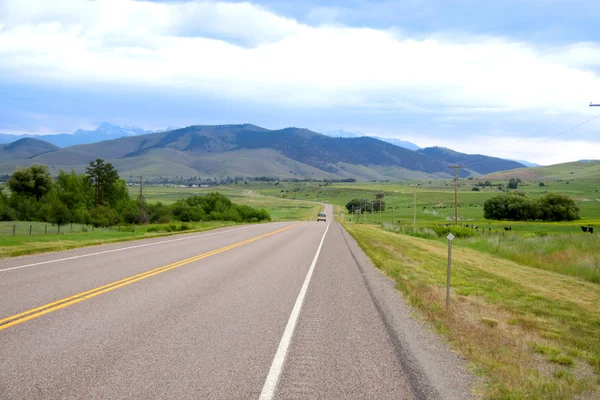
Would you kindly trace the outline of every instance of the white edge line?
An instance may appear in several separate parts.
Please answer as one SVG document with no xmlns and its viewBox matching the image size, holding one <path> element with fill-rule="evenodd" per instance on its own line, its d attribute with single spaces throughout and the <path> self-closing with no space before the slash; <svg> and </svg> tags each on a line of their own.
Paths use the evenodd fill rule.
<svg viewBox="0 0 600 400">
<path fill-rule="evenodd" d="M 311 279 L 327 233 L 331 223 L 328 223 L 311 265 L 305 279 L 290 316 L 272 363 L 260 395 L 259 400 L 270 400 L 273 398 L 283 367 L 291 341 L 307 291 Z"/>
<path fill-rule="evenodd" d="M 195 239 L 203 237 L 212 236 L 236 231 L 249 228 L 257 225 L 251 225 L 229 230 L 198 235 L 156 242 L 149 243 L 104 251 L 75 256 L 59 259 L 45 261 L 41 262 L 18 266 L 2 269 L 0 269 L 0 272 L 4 272 L 36 266 L 83 258 L 128 250 L 138 248 L 180 241 Z"/>
</svg>

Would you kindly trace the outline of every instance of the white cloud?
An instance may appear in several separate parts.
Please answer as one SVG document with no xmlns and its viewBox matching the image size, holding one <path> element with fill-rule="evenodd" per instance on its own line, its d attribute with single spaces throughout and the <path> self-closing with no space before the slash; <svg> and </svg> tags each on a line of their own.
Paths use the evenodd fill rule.
<svg viewBox="0 0 600 400">
<path fill-rule="evenodd" d="M 280 16 L 252 3 L 230 3 L 211 1 L 155 3 L 127 0 L 56 0 L 0 0 L 0 71 L 5 79 L 50 85 L 95 86 L 102 85 L 151 86 L 170 91 L 185 90 L 225 99 L 232 98 L 257 104 L 294 108 L 326 108 L 372 109 L 382 113 L 438 114 L 454 127 L 477 116 L 518 111 L 538 113 L 565 113 L 592 100 L 600 101 L 600 77 L 594 71 L 600 70 L 600 44 L 588 42 L 548 48 L 498 37 L 459 37 L 436 34 L 424 39 L 415 39 L 392 31 L 336 26 L 310 27 Z"/>
</svg>

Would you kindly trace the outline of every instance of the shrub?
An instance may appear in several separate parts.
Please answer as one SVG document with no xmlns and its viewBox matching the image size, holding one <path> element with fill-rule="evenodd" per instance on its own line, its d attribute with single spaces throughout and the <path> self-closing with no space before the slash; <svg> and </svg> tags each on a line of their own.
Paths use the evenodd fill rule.
<svg viewBox="0 0 600 400">
<path fill-rule="evenodd" d="M 522 221 L 540 219 L 546 221 L 554 221 L 573 220 L 579 218 L 579 208 L 574 201 L 568 196 L 560 194 L 549 193 L 543 196 L 538 200 L 528 198 L 522 193 L 515 192 L 509 194 L 496 196 L 485 201 L 484 204 L 484 218 L 489 219 Z"/>
</svg>

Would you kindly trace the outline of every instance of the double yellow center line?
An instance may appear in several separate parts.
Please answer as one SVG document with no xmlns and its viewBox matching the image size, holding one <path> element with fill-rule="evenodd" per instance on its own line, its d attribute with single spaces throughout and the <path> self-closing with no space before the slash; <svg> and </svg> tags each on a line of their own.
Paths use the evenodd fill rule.
<svg viewBox="0 0 600 400">
<path fill-rule="evenodd" d="M 266 234 L 261 235 L 227 246 L 208 252 L 180 261 L 160 267 L 135 275 L 86 291 L 22 312 L 0 320 L 0 331 L 39 317 L 52 312 L 78 303 L 130 284 L 194 262 L 256 241 L 282 232 L 298 225 L 294 224 L 274 231 Z"/>
</svg>

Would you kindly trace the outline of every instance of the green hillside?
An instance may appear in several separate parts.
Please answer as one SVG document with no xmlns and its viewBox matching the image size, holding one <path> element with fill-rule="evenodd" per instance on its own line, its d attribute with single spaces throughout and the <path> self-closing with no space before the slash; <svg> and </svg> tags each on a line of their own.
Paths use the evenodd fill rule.
<svg viewBox="0 0 600 400">
<path fill-rule="evenodd" d="M 557 180 L 580 179 L 600 181 L 600 161 L 592 161 L 588 162 L 574 162 L 531 168 L 524 168 L 507 171 L 498 172 L 487 175 L 483 178 L 496 179 L 502 179 L 519 178 L 522 180 L 540 180 L 544 179 Z"/>
<path fill-rule="evenodd" d="M 26 159 L 38 155 L 55 151 L 59 149 L 57 146 L 41 140 L 32 138 L 23 138 L 12 143 L 0 146 L 0 160 L 7 160 Z"/>
</svg>

